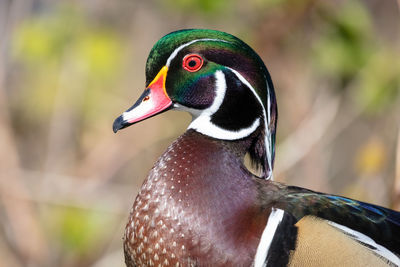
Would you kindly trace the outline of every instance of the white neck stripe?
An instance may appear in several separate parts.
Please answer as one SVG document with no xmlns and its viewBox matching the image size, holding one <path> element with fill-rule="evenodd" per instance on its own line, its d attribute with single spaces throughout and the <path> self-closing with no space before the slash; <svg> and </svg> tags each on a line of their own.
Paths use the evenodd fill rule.
<svg viewBox="0 0 400 267">
<path fill-rule="evenodd" d="M 267 159 L 270 171 L 266 179 L 268 179 L 273 180 L 272 167 L 272 146 L 271 133 L 269 129 L 270 115 L 270 107 L 269 88 L 267 83 L 268 93 L 267 97 L 268 111 L 268 117 L 265 110 L 265 108 L 261 99 L 255 90 L 252 86 L 240 73 L 233 69 L 229 68 L 239 79 L 239 80 L 247 86 L 251 91 L 258 101 L 262 108 L 263 112 L 264 121 L 265 133 L 265 147 L 267 155 Z"/>
<path fill-rule="evenodd" d="M 193 40 L 182 45 L 175 49 L 171 54 L 167 60 L 166 65 L 168 67 L 169 67 L 171 62 L 182 49 L 196 42 L 205 41 L 216 41 L 228 43 L 230 42 L 223 40 L 219 39 L 203 38 L 204 39 L 199 39 Z"/>
<path fill-rule="evenodd" d="M 267 224 L 262 234 L 257 250 L 255 257 L 254 263 L 254 267 L 263 267 L 267 265 L 267 259 L 268 253 L 274 237 L 277 229 L 283 218 L 284 214 L 284 210 L 272 208 L 271 212 L 268 219 Z"/>
</svg>

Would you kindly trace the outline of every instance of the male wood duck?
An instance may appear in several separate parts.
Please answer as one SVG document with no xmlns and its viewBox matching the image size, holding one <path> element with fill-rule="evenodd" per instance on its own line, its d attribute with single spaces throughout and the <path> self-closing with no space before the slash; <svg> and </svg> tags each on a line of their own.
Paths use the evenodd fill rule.
<svg viewBox="0 0 400 267">
<path fill-rule="evenodd" d="M 271 78 L 261 58 L 244 42 L 229 34 L 211 30 L 183 30 L 167 34 L 157 42 L 151 51 L 146 64 L 146 89 L 135 104 L 115 120 L 113 127 L 114 132 L 140 121 L 171 109 L 185 110 L 194 117 L 186 132 L 171 144 L 155 164 L 142 186 L 131 211 L 124 238 L 125 259 L 127 266 L 400 266 L 400 212 L 339 196 L 320 193 L 297 187 L 286 185 L 273 181 L 272 170 L 274 159 L 275 136 L 277 117 L 277 106 Z M 244 157 L 246 153 L 250 155 L 252 162 L 261 169 L 261 176 L 255 176 L 244 166 Z"/>
</svg>

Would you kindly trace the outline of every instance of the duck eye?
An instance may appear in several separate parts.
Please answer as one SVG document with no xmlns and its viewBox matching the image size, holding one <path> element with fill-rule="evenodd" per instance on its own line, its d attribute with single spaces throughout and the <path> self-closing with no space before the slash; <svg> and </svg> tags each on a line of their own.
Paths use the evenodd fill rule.
<svg viewBox="0 0 400 267">
<path fill-rule="evenodd" d="M 203 59 L 200 55 L 196 54 L 187 54 L 183 59 L 183 65 L 182 65 L 184 69 L 190 72 L 195 72 L 201 69 L 201 68 L 203 64 Z"/>
</svg>

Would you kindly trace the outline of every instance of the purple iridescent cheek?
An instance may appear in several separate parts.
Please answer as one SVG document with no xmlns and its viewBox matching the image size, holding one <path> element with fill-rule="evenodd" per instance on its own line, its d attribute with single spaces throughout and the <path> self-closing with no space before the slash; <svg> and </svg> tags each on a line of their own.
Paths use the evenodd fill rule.
<svg viewBox="0 0 400 267">
<path fill-rule="evenodd" d="M 183 105 L 191 108 L 200 109 L 204 109 L 209 107 L 212 105 L 215 95 L 215 77 L 212 75 L 202 75 L 197 78 L 196 81 L 191 80 L 187 82 L 180 88 L 179 93 L 176 97 L 177 101 Z"/>
</svg>

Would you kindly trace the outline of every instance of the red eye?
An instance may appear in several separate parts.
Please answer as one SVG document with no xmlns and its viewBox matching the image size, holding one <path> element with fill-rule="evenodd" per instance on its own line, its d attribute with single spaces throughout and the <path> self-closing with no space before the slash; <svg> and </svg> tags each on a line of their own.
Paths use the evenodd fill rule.
<svg viewBox="0 0 400 267">
<path fill-rule="evenodd" d="M 188 71 L 191 72 L 195 72 L 201 69 L 201 68 L 203 64 L 203 59 L 200 55 L 196 54 L 188 54 L 190 55 L 186 55 L 183 59 L 183 68 Z"/>
</svg>

